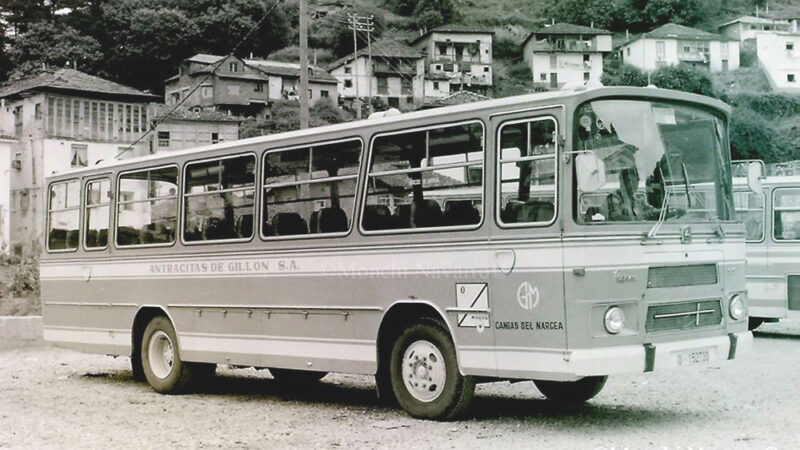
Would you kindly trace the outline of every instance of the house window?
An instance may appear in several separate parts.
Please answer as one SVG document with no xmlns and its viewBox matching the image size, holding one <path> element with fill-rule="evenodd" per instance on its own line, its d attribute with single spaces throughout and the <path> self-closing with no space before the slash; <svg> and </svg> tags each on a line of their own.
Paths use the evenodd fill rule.
<svg viewBox="0 0 800 450">
<path fill-rule="evenodd" d="M 238 63 L 236 62 L 232 62 L 230 63 L 229 64 L 229 71 L 232 72 L 238 72 Z"/>
<path fill-rule="evenodd" d="M 630 56 L 631 54 L 631 48 L 629 47 L 627 48 L 626 49 L 626 56 Z"/>
<path fill-rule="evenodd" d="M 169 147 L 170 145 L 170 132 L 168 131 L 160 131 L 157 133 L 158 145 L 160 147 Z"/>
<path fill-rule="evenodd" d="M 683 48 L 683 52 L 685 53 L 689 53 L 691 52 L 691 48 L 688 46 L 684 46 Z"/>
<path fill-rule="evenodd" d="M 15 135 L 20 136 L 22 130 L 23 122 L 23 110 L 21 104 L 20 106 L 16 106 L 13 110 L 15 130 Z"/>
<path fill-rule="evenodd" d="M 88 159 L 88 146 L 85 144 L 71 144 L 71 167 L 86 167 Z"/>
<path fill-rule="evenodd" d="M 344 87 L 347 88 L 352 88 L 353 86 L 352 80 L 348 79 L 344 80 Z"/>
<path fill-rule="evenodd" d="M 351 67 L 345 67 L 344 69 L 344 73 L 347 74 L 351 74 L 352 70 Z"/>
<path fill-rule="evenodd" d="M 541 73 L 540 76 L 540 81 L 546 81 L 547 79 L 547 74 L 545 73 Z"/>
<path fill-rule="evenodd" d="M 263 92 L 264 88 L 263 87 L 263 83 L 261 82 L 256 82 L 254 89 L 255 92 Z"/>
<path fill-rule="evenodd" d="M 406 98 L 406 103 L 409 104 L 413 104 L 414 102 L 414 101 L 413 97 L 409 96 L 407 97 Z"/>
<path fill-rule="evenodd" d="M 201 94 L 203 98 L 209 98 L 213 96 L 213 87 L 209 86 L 203 86 L 201 90 Z M 180 95 L 176 93 L 177 94 L 172 94 L 177 96 L 176 99 L 179 99 Z"/>
<path fill-rule="evenodd" d="M 219 133 L 217 132 L 212 132 L 211 135 L 211 143 L 214 144 L 220 142 L 219 135 Z"/>
<path fill-rule="evenodd" d="M 313 93 L 312 89 L 308 89 L 308 97 L 309 99 L 313 99 Z"/>
<path fill-rule="evenodd" d="M 175 104 L 179 102 L 180 100 L 180 92 L 172 92 L 174 93 L 170 93 L 170 102 L 173 104 Z M 203 95 L 205 92 L 205 87 L 202 91 Z"/>
<path fill-rule="evenodd" d="M 552 53 L 549 57 L 550 67 L 551 69 L 555 69 L 557 65 L 557 55 L 553 54 Z"/>
<path fill-rule="evenodd" d="M 37 120 L 41 120 L 42 118 L 42 107 L 41 103 L 36 103 L 35 106 L 35 119 Z"/>
<path fill-rule="evenodd" d="M 388 104 L 390 107 L 399 108 L 399 98 L 397 97 L 389 97 L 388 100 Z"/>
<path fill-rule="evenodd" d="M 590 72 L 585 72 L 584 71 L 583 76 L 584 81 L 589 81 L 590 79 Z"/>
<path fill-rule="evenodd" d="M 384 77 L 378 77 L 377 80 L 377 90 L 378 94 L 388 94 L 388 78 Z"/>
<path fill-rule="evenodd" d="M 661 60 L 664 59 L 665 55 L 665 42 L 663 41 L 657 41 L 656 44 L 656 49 L 657 59 Z"/>
<path fill-rule="evenodd" d="M 412 81 L 410 79 L 406 78 L 402 78 L 401 81 L 401 93 L 404 95 L 412 95 L 413 91 Z"/>
<path fill-rule="evenodd" d="M 583 62 L 586 63 L 590 61 L 590 55 L 588 54 L 583 54 Z"/>
<path fill-rule="evenodd" d="M 490 69 L 489 66 L 485 66 L 483 69 L 484 72 L 487 73 L 491 70 Z"/>
<path fill-rule="evenodd" d="M 442 69 L 442 65 L 440 64 L 435 64 L 434 66 L 434 70 L 439 71 L 443 70 Z"/>
<path fill-rule="evenodd" d="M 795 75 L 793 74 L 787 74 L 787 81 L 790 82 L 795 82 Z"/>
<path fill-rule="evenodd" d="M 443 44 L 441 44 L 437 46 L 439 54 L 442 55 L 446 55 L 447 53 L 447 45 Z"/>
<path fill-rule="evenodd" d="M 793 50 L 793 42 L 789 41 L 790 42 L 786 42 L 786 50 Z"/>
<path fill-rule="evenodd" d="M 439 82 L 435 81 L 433 83 L 433 89 L 435 90 L 439 90 Z"/>
<path fill-rule="evenodd" d="M 320 97 L 324 98 L 328 98 L 329 96 L 329 91 L 327 90 L 321 90 L 320 93 Z"/>
</svg>

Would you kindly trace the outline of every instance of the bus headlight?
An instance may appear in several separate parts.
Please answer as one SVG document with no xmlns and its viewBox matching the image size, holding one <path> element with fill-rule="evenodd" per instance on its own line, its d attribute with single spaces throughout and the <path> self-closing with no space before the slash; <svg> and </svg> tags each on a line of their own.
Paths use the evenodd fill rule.
<svg viewBox="0 0 800 450">
<path fill-rule="evenodd" d="M 625 321 L 625 316 L 624 311 L 620 308 L 616 306 L 612 306 L 605 312 L 604 319 L 604 325 L 607 332 L 611 334 L 618 334 L 622 329 L 624 325 Z"/>
<path fill-rule="evenodd" d="M 739 320 L 743 318 L 746 314 L 746 308 L 744 300 L 741 295 L 735 294 L 730 297 L 729 302 L 729 314 L 731 318 L 735 320 Z"/>
</svg>

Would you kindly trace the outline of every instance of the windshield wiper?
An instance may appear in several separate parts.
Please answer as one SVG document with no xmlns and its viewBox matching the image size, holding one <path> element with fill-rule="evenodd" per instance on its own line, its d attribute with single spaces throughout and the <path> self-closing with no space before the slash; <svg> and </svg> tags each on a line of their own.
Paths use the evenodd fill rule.
<svg viewBox="0 0 800 450">
<path fill-rule="evenodd" d="M 685 187 L 685 191 L 687 198 L 687 210 L 692 207 L 692 203 L 690 191 L 690 186 L 687 168 L 684 162 L 681 162 L 682 174 L 684 179 Z"/>
<path fill-rule="evenodd" d="M 666 178 L 664 176 L 663 171 L 659 166 L 659 170 L 661 173 L 661 178 L 664 184 L 664 196 L 658 218 L 656 222 L 650 230 L 646 233 L 641 242 L 642 245 L 660 244 L 663 242 L 657 239 L 657 234 L 666 218 L 667 213 L 669 206 L 669 201 L 670 193 L 667 188 Z"/>
</svg>

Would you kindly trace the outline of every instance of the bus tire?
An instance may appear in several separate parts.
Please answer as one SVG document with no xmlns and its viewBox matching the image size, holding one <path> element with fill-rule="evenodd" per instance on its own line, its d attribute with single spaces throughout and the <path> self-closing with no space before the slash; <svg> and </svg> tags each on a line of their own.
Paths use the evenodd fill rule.
<svg viewBox="0 0 800 450">
<path fill-rule="evenodd" d="M 327 372 L 288 369 L 270 368 L 269 370 L 274 379 L 282 383 L 296 384 L 301 385 L 310 384 L 318 382 L 328 374 Z"/>
<path fill-rule="evenodd" d="M 748 322 L 748 330 L 751 331 L 755 330 L 764 323 L 764 318 L 749 317 Z"/>
<path fill-rule="evenodd" d="M 141 357 L 141 352 L 133 352 L 131 356 L 131 365 L 132 373 L 134 381 L 141 382 L 147 381 L 145 375 Z"/>
<path fill-rule="evenodd" d="M 157 316 L 150 321 L 143 334 L 141 349 L 141 359 L 144 373 L 147 381 L 156 392 L 167 394 L 176 394 L 185 392 L 197 381 L 210 377 L 213 373 L 216 366 L 212 364 L 189 363 L 181 360 L 176 332 L 170 321 L 165 316 Z"/>
<path fill-rule="evenodd" d="M 474 393 L 475 385 L 474 377 L 460 375 L 454 344 L 444 325 L 439 320 L 427 319 L 407 327 L 394 344 L 391 355 L 390 370 L 392 389 L 399 405 L 412 416 L 420 419 L 448 420 L 458 417 L 468 406 Z"/>
<path fill-rule="evenodd" d="M 574 381 L 563 382 L 544 380 L 533 380 L 536 387 L 548 400 L 569 405 L 581 404 L 594 397 L 602 390 L 606 383 L 608 376 L 590 376 Z"/>
</svg>

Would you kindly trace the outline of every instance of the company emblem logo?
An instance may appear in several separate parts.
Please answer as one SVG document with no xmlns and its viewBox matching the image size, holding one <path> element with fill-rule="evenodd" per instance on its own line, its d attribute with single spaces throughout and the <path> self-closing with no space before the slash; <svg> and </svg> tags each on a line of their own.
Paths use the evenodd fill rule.
<svg viewBox="0 0 800 450">
<path fill-rule="evenodd" d="M 538 304 L 540 299 L 539 288 L 532 285 L 527 281 L 520 284 L 517 291 L 517 297 L 519 305 L 526 310 L 533 310 Z"/>
</svg>

